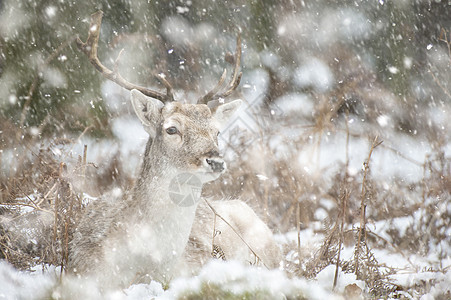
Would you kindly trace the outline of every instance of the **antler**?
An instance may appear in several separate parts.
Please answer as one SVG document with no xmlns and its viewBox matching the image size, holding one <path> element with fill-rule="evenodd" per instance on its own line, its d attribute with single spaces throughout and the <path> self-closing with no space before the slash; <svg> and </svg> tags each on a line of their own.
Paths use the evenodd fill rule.
<svg viewBox="0 0 451 300">
<path fill-rule="evenodd" d="M 238 86 L 241 80 L 242 72 L 239 72 L 241 57 L 241 35 L 238 33 L 237 41 L 235 56 L 234 55 L 235 63 L 233 74 L 231 79 L 226 90 L 220 93 L 219 92 L 224 88 L 223 85 L 227 74 L 227 70 L 225 69 L 216 86 L 211 90 L 204 96 L 200 98 L 197 102 L 199 104 L 206 104 L 208 101 L 226 97 L 230 95 Z"/>
<path fill-rule="evenodd" d="M 128 90 L 136 89 L 148 96 L 165 102 L 174 100 L 172 88 L 168 81 L 160 74 L 156 76 L 165 86 L 167 91 L 166 94 L 133 84 L 124 79 L 118 72 L 117 64 L 122 51 L 119 54 L 115 61 L 114 70 L 110 70 L 100 62 L 97 55 L 97 51 L 103 12 L 100 10 L 91 15 L 91 21 L 87 40 L 85 44 L 78 36 L 76 42 L 79 49 L 88 56 L 90 62 L 103 76 Z"/>
</svg>

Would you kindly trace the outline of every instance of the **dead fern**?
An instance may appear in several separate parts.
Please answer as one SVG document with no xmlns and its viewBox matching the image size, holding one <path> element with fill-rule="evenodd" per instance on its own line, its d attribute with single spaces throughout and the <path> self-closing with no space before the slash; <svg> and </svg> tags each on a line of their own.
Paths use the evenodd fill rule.
<svg viewBox="0 0 451 300">
<path fill-rule="evenodd" d="M 394 291 L 397 287 L 389 282 L 389 275 L 393 273 L 381 271 L 384 267 L 380 265 L 368 244 L 366 238 L 364 238 L 358 243 L 356 242 L 354 249 L 354 256 L 349 260 L 341 262 L 343 272 L 348 273 L 353 273 L 356 275 L 356 279 L 364 281 L 369 290 L 369 293 L 375 297 L 385 297 Z M 355 241 L 359 240 L 358 236 L 362 233 L 366 237 L 366 230 L 356 229 Z"/>
<path fill-rule="evenodd" d="M 313 278 L 327 266 L 335 264 L 337 260 L 339 249 L 339 239 L 338 235 L 339 229 L 338 222 L 332 228 L 328 229 L 326 227 L 326 237 L 323 242 L 321 246 L 315 253 L 313 257 L 306 263 L 304 267 L 300 268 L 300 274 L 298 275 L 308 278 Z"/>
<path fill-rule="evenodd" d="M 31 157 L 27 158 L 26 167 L 20 170 L 18 174 L 7 182 L 5 190 L 9 192 L 0 206 L 2 210 L 0 216 L 0 243 L 1 257 L 20 269 L 29 269 L 38 264 L 49 264 L 64 267 L 67 261 L 70 241 L 72 233 L 82 207 L 82 193 L 74 190 L 71 179 L 82 176 L 79 170 L 83 169 L 83 160 L 78 160 L 72 171 L 68 170 L 66 163 L 61 160 L 64 159 L 63 150 L 68 140 L 55 140 L 45 147 L 41 145 L 36 155 L 33 151 Z"/>
</svg>

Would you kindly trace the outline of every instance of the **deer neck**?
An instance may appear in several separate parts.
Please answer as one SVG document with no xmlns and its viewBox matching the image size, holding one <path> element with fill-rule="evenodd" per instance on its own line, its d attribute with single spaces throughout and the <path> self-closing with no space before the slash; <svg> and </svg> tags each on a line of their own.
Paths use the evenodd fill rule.
<svg viewBox="0 0 451 300">
<path fill-rule="evenodd" d="M 164 272 L 173 267 L 173 262 L 181 256 L 186 246 L 194 219 L 197 205 L 200 199 L 201 184 L 198 192 L 194 193 L 189 185 L 181 183 L 176 179 L 180 174 L 166 162 L 162 156 L 154 155 L 151 149 L 146 149 L 146 153 L 139 178 L 127 201 L 120 218 L 128 232 L 127 243 L 140 246 L 133 250 L 144 258 L 140 260 L 132 261 L 137 269 L 142 268 L 143 261 L 150 261 L 146 257 L 150 255 L 161 266 L 152 272 Z M 183 202 L 187 198 L 192 202 Z M 150 270 L 143 270 L 144 273 Z"/>
<path fill-rule="evenodd" d="M 187 218 L 192 219 L 199 201 L 202 187 L 202 183 L 194 177 L 191 181 L 185 176 L 191 176 L 189 174 L 177 171 L 165 157 L 156 153 L 158 148 L 153 145 L 151 139 L 147 144 L 140 175 L 134 188 L 130 205 L 136 206 L 137 204 L 142 209 L 146 210 L 150 213 L 157 212 L 160 216 L 170 214 L 177 214 L 177 211 L 184 213 Z"/>
</svg>

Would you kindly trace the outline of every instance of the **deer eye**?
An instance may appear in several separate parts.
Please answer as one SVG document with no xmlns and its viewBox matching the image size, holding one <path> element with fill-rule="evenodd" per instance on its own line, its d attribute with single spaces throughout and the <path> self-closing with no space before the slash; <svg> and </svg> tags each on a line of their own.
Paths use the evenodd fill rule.
<svg viewBox="0 0 451 300">
<path fill-rule="evenodd" d="M 174 126 L 170 126 L 172 127 L 168 127 L 166 130 L 167 134 L 172 135 L 179 133 L 178 129 Z"/>
</svg>

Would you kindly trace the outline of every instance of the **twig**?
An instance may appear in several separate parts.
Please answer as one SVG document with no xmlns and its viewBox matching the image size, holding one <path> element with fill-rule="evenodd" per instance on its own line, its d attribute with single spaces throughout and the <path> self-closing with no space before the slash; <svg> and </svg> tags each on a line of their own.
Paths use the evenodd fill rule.
<svg viewBox="0 0 451 300">
<path fill-rule="evenodd" d="M 63 273 L 65 269 L 65 260 L 67 263 L 68 255 L 68 242 L 69 244 L 68 237 L 68 224 L 67 219 L 64 224 L 64 245 L 62 246 L 61 261 L 60 268 L 61 266 L 60 275 L 60 280 L 62 279 Z"/>
<path fill-rule="evenodd" d="M 448 32 L 443 28 L 441 28 L 439 40 L 440 41 L 444 42 L 447 45 L 448 51 L 450 61 L 451 63 L 451 31 L 450 33 L 450 37 L 448 41 L 448 35 L 447 37 Z"/>
<path fill-rule="evenodd" d="M 424 162 L 422 167 L 423 167 L 422 185 L 422 202 L 423 204 L 426 203 L 426 193 L 427 185 L 426 181 L 427 165 L 429 161 L 429 154 L 426 154 L 425 157 Z"/>
<path fill-rule="evenodd" d="M 90 125 L 86 127 L 83 131 L 72 144 L 72 146 L 66 154 L 65 154 L 66 156 L 72 153 L 73 149 L 74 148 L 76 144 L 78 144 L 81 139 L 87 132 L 89 130 L 95 126 L 92 125 Z"/>
<path fill-rule="evenodd" d="M 346 134 L 346 142 L 345 157 L 346 161 L 345 162 L 345 168 L 346 166 L 345 173 L 345 178 L 346 180 L 348 176 L 349 160 L 349 148 L 350 134 L 348 121 L 349 117 L 349 112 L 350 111 L 346 110 L 345 120 Z"/>
<path fill-rule="evenodd" d="M 297 237 L 297 245 L 299 264 L 299 270 L 300 272 L 301 265 L 300 261 L 301 255 L 301 247 L 300 228 L 300 222 L 301 224 L 300 216 L 301 212 L 300 211 L 300 203 L 301 202 L 297 201 L 296 221 Z"/>
<path fill-rule="evenodd" d="M 46 200 L 49 195 L 54 192 L 55 189 L 57 185 L 57 182 L 55 182 L 53 186 L 50 189 L 38 203 L 38 205 L 42 203 L 45 199 Z"/>
<path fill-rule="evenodd" d="M 361 195 L 361 204 L 360 208 L 361 212 L 361 225 L 360 223 L 358 238 L 356 246 L 355 261 L 355 273 L 357 277 L 358 272 L 359 262 L 359 258 L 360 244 L 362 240 L 362 235 L 365 231 L 366 234 L 366 205 L 365 201 L 366 187 L 366 180 L 369 168 L 369 164 L 373 150 L 383 142 L 378 140 L 378 136 L 376 136 L 373 141 L 367 159 L 364 163 L 364 174 L 362 182 Z"/>
<path fill-rule="evenodd" d="M 448 40 L 448 32 L 443 28 L 441 28 L 439 39 L 439 41 L 444 42 L 446 45 L 448 49 L 448 54 L 451 64 L 451 31 L 450 33 L 450 37 Z M 444 87 L 432 71 L 430 68 L 428 71 L 431 75 L 434 81 L 451 100 L 451 94 L 448 89 Z"/>
<path fill-rule="evenodd" d="M 429 69 L 428 72 L 432 77 L 434 81 L 442 90 L 450 99 L 451 97 L 451 93 L 443 86 L 439 80 L 435 75 L 433 71 Z"/>
<path fill-rule="evenodd" d="M 87 157 L 87 146 L 85 143 L 84 147 L 83 152 L 82 167 L 81 165 L 82 171 L 83 183 L 85 183 L 86 173 Z"/>
<path fill-rule="evenodd" d="M 214 248 L 215 242 L 214 242 L 216 234 L 216 219 L 217 215 L 215 213 L 214 218 L 213 230 L 212 237 L 212 253 L 214 252 Z"/>
<path fill-rule="evenodd" d="M 390 146 L 383 144 L 385 145 L 380 145 L 384 148 L 389 150 L 393 152 L 400 157 L 414 164 L 419 166 L 423 166 L 423 163 L 420 162 L 405 155 L 398 150 L 397 150 Z"/>
<path fill-rule="evenodd" d="M 30 196 L 26 194 L 19 185 L 17 187 L 25 196 L 34 206 L 36 209 L 40 209 L 39 208 L 35 202 L 30 198 L 32 197 L 28 197 Z"/>
<path fill-rule="evenodd" d="M 402 256 L 414 267 L 415 267 L 415 264 L 411 261 L 409 256 L 408 256 L 400 249 L 391 242 L 378 234 L 372 231 L 367 229 L 367 233 L 370 235 L 374 236 L 374 237 L 379 239 L 391 246 L 394 250 Z M 344 233 L 355 232 L 361 229 L 357 228 L 353 228 L 345 231 L 344 232 Z"/>
<path fill-rule="evenodd" d="M 341 198 L 341 211 L 339 215 L 341 217 L 340 222 L 339 241 L 337 258 L 335 271 L 333 285 L 334 290 L 336 286 L 338 281 L 338 273 L 340 264 L 341 250 L 344 238 L 344 226 L 346 218 L 347 204 L 348 199 L 350 195 L 350 193 L 347 188 L 348 179 L 349 157 L 349 137 L 348 114 L 348 110 L 345 117 L 346 131 L 346 152 L 345 173 L 343 181 L 343 192 Z"/>
<path fill-rule="evenodd" d="M 32 205 L 24 203 L 5 203 L 4 205 L 20 205 L 29 207 L 33 208 L 37 210 L 51 213 L 52 212 L 47 210 L 40 208 L 39 204 L 43 201 L 36 203 L 31 199 L 31 197 L 24 192 L 20 186 L 17 186 L 17 187 L 25 196 L 32 204 Z"/>
<path fill-rule="evenodd" d="M 35 205 L 31 205 L 26 203 L 15 202 L 13 203 L 4 203 L 0 204 L 0 206 L 23 206 L 32 208 L 36 210 L 42 211 L 48 213 L 53 214 L 53 212 L 45 209 L 39 208 L 41 207 L 36 207 Z M 20 217 L 19 215 L 18 217 Z"/>
</svg>

